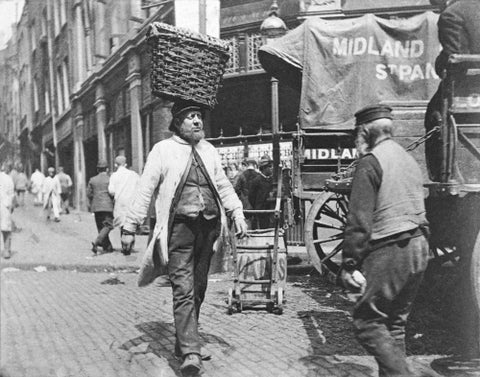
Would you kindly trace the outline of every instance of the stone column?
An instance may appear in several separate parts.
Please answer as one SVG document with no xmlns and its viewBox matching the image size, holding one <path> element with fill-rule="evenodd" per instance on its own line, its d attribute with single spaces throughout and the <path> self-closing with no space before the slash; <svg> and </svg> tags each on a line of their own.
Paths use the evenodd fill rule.
<svg viewBox="0 0 480 377">
<path fill-rule="evenodd" d="M 129 84 L 130 106 L 130 111 L 132 158 L 131 165 L 133 169 L 139 173 L 142 172 L 144 162 L 143 149 L 142 129 L 140 112 L 141 104 L 141 86 L 140 63 L 140 57 L 136 54 L 131 54 L 128 59 L 128 74 L 127 81 Z"/>
<path fill-rule="evenodd" d="M 98 161 L 103 160 L 107 160 L 106 142 L 105 131 L 107 119 L 106 114 L 106 108 L 104 96 L 104 89 L 103 84 L 99 83 L 96 88 L 96 100 L 94 104 L 96 111 L 97 138 L 98 144 Z"/>
<path fill-rule="evenodd" d="M 73 128 L 74 148 L 74 177 L 75 199 L 76 210 L 86 210 L 87 206 L 85 174 L 85 161 L 83 141 L 83 136 L 84 120 L 81 107 L 77 102 L 75 108 L 75 112 Z"/>
<path fill-rule="evenodd" d="M 82 0 L 76 0 L 74 5 L 75 17 L 75 32 L 76 60 L 77 74 L 75 86 L 76 86 L 75 90 L 79 90 L 85 78 L 86 69 L 85 52 L 86 48 L 85 43 L 84 26 L 82 14 Z"/>
</svg>

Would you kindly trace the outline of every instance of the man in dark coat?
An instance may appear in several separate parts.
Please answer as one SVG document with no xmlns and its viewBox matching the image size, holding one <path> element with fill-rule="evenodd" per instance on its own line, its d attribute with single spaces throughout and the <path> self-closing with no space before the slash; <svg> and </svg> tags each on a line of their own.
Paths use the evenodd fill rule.
<svg viewBox="0 0 480 377">
<path fill-rule="evenodd" d="M 480 0 L 430 0 L 431 4 L 440 8 L 441 12 L 438 22 L 438 34 L 442 49 L 435 63 L 435 70 L 440 77 L 443 77 L 443 72 L 447 65 L 448 59 L 451 54 L 480 54 Z M 438 132 L 426 141 L 425 150 L 427 163 L 430 179 L 434 181 L 440 181 L 441 177 L 442 146 L 439 132 Z M 439 88 L 429 103 L 425 116 L 425 127 L 427 132 L 440 125 L 441 115 L 441 90 Z"/>
<path fill-rule="evenodd" d="M 98 174 L 90 179 L 87 188 L 87 196 L 90 202 L 89 210 L 94 213 L 98 234 L 96 240 L 92 244 L 92 250 L 94 254 L 97 254 L 98 246 L 102 247 L 104 252 L 112 252 L 113 248 L 109 236 L 110 231 L 113 229 L 113 200 L 108 191 L 109 180 L 109 176 L 107 172 L 108 168 L 107 162 L 100 160 L 97 165 L 97 170 Z"/>
<path fill-rule="evenodd" d="M 253 208 L 252 204 L 249 200 L 249 195 L 252 183 L 256 177 L 257 177 L 261 174 L 257 170 L 257 162 L 252 159 L 248 159 L 244 162 L 246 163 L 246 168 L 239 176 L 234 186 L 235 191 L 239 197 L 242 202 L 244 210 L 248 210 Z"/>
<path fill-rule="evenodd" d="M 422 172 L 413 157 L 392 139 L 392 119 L 391 110 L 388 106 L 376 105 L 363 109 L 356 113 L 357 138 L 356 143 L 361 157 L 354 175 L 345 232 L 343 258 L 339 279 L 343 286 L 361 294 L 353 313 L 355 332 L 358 340 L 368 352 L 374 356 L 379 366 L 379 376 L 414 376 L 406 361 L 405 338 L 406 321 L 428 262 L 427 221 L 425 215 Z"/>
<path fill-rule="evenodd" d="M 249 194 L 249 200 L 254 210 L 263 210 L 270 209 L 271 205 L 271 201 L 269 201 L 273 186 L 272 184 L 273 168 L 273 161 L 267 154 L 261 157 L 259 164 L 259 168 L 260 172 L 252 181 Z M 255 229 L 264 229 L 270 227 L 270 215 L 256 215 L 252 227 Z"/>
</svg>

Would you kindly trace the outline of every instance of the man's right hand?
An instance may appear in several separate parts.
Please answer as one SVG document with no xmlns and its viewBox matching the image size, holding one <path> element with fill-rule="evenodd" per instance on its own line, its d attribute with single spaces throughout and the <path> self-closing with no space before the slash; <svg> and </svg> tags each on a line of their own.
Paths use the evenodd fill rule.
<svg viewBox="0 0 480 377">
<path fill-rule="evenodd" d="M 122 253 L 126 255 L 130 254 L 133 247 L 135 241 L 135 237 L 134 235 L 126 234 L 122 234 L 121 238 L 122 252 Z"/>
</svg>

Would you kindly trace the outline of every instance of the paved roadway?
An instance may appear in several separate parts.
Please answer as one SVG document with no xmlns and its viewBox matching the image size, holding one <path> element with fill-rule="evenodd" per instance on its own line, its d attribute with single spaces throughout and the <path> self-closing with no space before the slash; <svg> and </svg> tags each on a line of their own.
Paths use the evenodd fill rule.
<svg viewBox="0 0 480 377">
<path fill-rule="evenodd" d="M 79 213 L 63 216 L 61 223 L 45 222 L 39 208 L 27 207 L 16 212 L 16 222 L 23 230 L 14 234 L 13 245 L 14 255 L 9 261 L 2 260 L 1 287 L 1 304 L 0 377 L 17 377 L 180 376 L 179 364 L 173 356 L 174 332 L 170 288 L 155 284 L 142 289 L 136 286 L 136 272 L 141 252 L 125 257 L 119 252 L 92 257 L 88 247 L 95 232 L 93 220 L 90 214 Z M 351 376 L 368 377 L 377 375 L 376 363 L 358 344 L 352 336 L 350 311 L 353 306 L 339 289 L 322 281 L 320 277 L 304 273 L 300 276 L 289 275 L 286 290 L 287 304 L 283 315 L 270 314 L 263 310 L 253 310 L 227 315 L 225 302 L 226 292 L 232 285 L 230 274 L 212 275 L 200 319 L 200 331 L 205 347 L 214 357 L 204 363 L 204 376 L 260 377 L 279 376 Z M 429 366 L 444 359 L 442 355 L 410 355 L 409 360 L 421 376 L 477 376 L 473 371 L 438 374 Z M 138 251 L 145 243 L 145 237 L 139 237 L 137 243 Z M 114 246 L 119 247 L 118 235 L 114 235 Z"/>
</svg>

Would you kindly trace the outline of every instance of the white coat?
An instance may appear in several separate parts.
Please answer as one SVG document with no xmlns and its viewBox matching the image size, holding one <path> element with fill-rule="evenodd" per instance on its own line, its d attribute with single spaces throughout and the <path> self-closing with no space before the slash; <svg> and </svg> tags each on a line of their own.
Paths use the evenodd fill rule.
<svg viewBox="0 0 480 377">
<path fill-rule="evenodd" d="M 158 187 L 158 194 L 155 201 L 156 217 L 156 223 L 153 236 L 148 246 L 143 259 L 138 282 L 139 286 L 149 284 L 154 278 L 158 268 L 153 262 L 153 253 L 155 241 L 159 240 L 159 257 L 161 265 L 166 265 L 168 261 L 168 228 L 171 205 L 177 188 L 186 169 L 192 150 L 192 146 L 178 136 L 174 135 L 170 138 L 156 143 L 149 154 L 138 187 L 134 200 L 127 214 L 124 225 L 125 230 L 134 232 L 139 224 L 141 224 L 147 215 L 150 202 L 156 188 Z M 214 251 L 220 250 L 221 245 L 220 241 L 228 236 L 228 226 L 225 211 L 235 219 L 244 217 L 242 204 L 225 174 L 221 164 L 220 157 L 214 146 L 205 140 L 201 140 L 195 147 L 206 168 L 207 173 L 214 185 L 221 202 L 217 202 L 220 212 L 221 230 L 219 238 L 214 246 Z"/>
<path fill-rule="evenodd" d="M 134 171 L 128 169 L 123 166 L 119 166 L 116 172 L 113 173 L 110 177 L 108 188 L 109 194 L 114 197 L 114 226 L 123 226 L 126 214 L 133 200 L 137 187 L 140 176 Z"/>
<path fill-rule="evenodd" d="M 13 180 L 10 175 L 9 175 L 4 172 L 0 172 L 0 230 L 6 232 L 12 232 L 12 210 L 13 202 L 15 194 L 14 189 L 14 184 Z"/>
<path fill-rule="evenodd" d="M 52 205 L 55 216 L 58 217 L 57 214 L 60 210 L 61 196 L 60 197 L 61 191 L 61 185 L 59 180 L 57 176 L 51 177 L 47 176 L 44 181 L 42 186 L 43 198 L 44 202 L 43 205 L 44 209 L 48 209 L 50 199 Z"/>
</svg>

